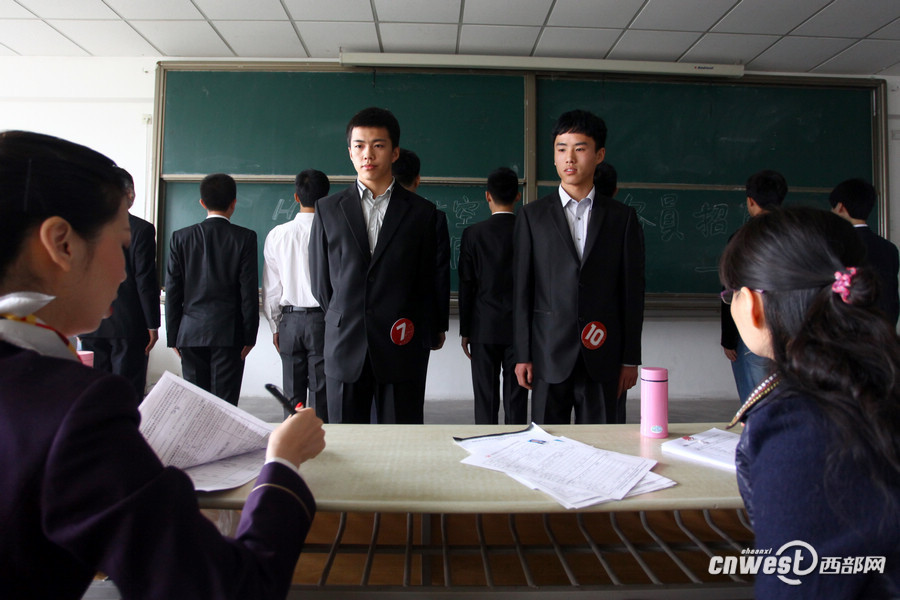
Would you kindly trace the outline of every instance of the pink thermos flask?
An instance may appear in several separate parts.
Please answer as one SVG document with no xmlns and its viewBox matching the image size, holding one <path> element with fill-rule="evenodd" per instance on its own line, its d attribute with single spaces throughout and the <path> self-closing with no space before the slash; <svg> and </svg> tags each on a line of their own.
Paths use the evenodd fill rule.
<svg viewBox="0 0 900 600">
<path fill-rule="evenodd" d="M 640 430 L 642 436 L 652 438 L 664 438 L 668 436 L 668 372 L 666 368 L 654 367 L 642 367 L 640 372 L 641 386 L 641 425 Z"/>
</svg>

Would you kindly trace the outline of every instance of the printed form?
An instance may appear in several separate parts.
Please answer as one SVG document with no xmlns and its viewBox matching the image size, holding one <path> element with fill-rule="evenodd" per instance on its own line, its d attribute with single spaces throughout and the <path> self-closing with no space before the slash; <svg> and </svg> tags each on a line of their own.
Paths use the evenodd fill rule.
<svg viewBox="0 0 900 600">
<path fill-rule="evenodd" d="M 518 432 L 461 439 L 455 438 L 455 442 L 471 453 L 462 463 L 503 472 L 529 487 L 546 493 L 567 508 L 579 508 L 673 486 L 675 482 L 650 471 L 657 461 L 600 449 L 562 436 L 553 436 L 533 423 L 525 430 Z"/>
<path fill-rule="evenodd" d="M 272 426 L 202 389 L 167 371 L 149 393 L 139 407 L 142 419 L 140 431 L 165 465 L 184 469 L 191 478 L 197 491 L 212 491 L 237 487 L 256 477 L 264 462 L 266 445 Z"/>
</svg>

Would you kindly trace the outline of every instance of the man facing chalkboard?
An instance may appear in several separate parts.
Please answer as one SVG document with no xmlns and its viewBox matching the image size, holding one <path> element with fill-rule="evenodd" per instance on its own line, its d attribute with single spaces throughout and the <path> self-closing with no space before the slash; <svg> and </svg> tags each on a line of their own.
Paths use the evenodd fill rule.
<svg viewBox="0 0 900 600">
<path fill-rule="evenodd" d="M 635 385 L 640 357 L 644 299 L 644 252 L 643 233 L 634 209 L 596 193 L 593 182 L 595 167 L 605 159 L 606 124 L 590 112 L 575 109 L 560 116 L 553 131 L 555 163 L 560 180 L 558 191 L 523 207 L 516 221 L 514 244 L 514 329 L 517 379 L 522 386 L 532 390 L 532 420 L 537 423 L 570 423 L 574 409 L 575 423 L 625 423 L 625 406 L 617 402 L 622 392 Z"/>
<path fill-rule="evenodd" d="M 325 311 L 325 372 L 330 423 L 369 423 L 373 402 L 379 423 L 424 423 L 424 398 L 420 386 L 422 363 L 421 356 L 440 335 L 434 292 L 436 205 L 396 184 L 390 168 L 399 155 L 400 126 L 392 112 L 375 107 L 362 110 L 351 119 L 346 129 L 349 154 L 359 178 L 346 190 L 319 200 L 309 242 L 312 292 Z"/>
</svg>

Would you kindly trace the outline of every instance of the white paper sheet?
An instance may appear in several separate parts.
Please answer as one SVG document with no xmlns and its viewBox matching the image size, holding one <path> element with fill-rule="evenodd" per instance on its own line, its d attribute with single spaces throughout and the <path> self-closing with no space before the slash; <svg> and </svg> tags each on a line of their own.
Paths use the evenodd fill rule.
<svg viewBox="0 0 900 600">
<path fill-rule="evenodd" d="M 667 441 L 661 445 L 661 449 L 665 453 L 695 461 L 711 466 L 722 468 L 736 472 L 735 457 L 736 448 L 740 438 L 740 434 L 722 430 L 717 428 L 713 428 L 704 432 Z"/>
<path fill-rule="evenodd" d="M 167 371 L 163 375 L 139 407 L 142 418 L 140 430 L 164 464 L 186 469 L 198 490 L 228 489 L 245 483 L 257 475 L 264 461 L 266 444 L 272 426 L 200 388 Z M 216 485 L 215 478 L 221 482 Z"/>
<path fill-rule="evenodd" d="M 528 429 L 507 434 L 453 440 L 472 454 L 461 461 L 467 464 L 504 472 L 524 485 L 545 492 L 567 508 L 578 508 L 603 502 L 622 499 L 640 484 L 641 493 L 675 485 L 672 481 L 660 476 L 646 477 L 656 462 L 652 460 L 599 449 L 568 438 L 551 435 L 533 423 Z"/>
</svg>

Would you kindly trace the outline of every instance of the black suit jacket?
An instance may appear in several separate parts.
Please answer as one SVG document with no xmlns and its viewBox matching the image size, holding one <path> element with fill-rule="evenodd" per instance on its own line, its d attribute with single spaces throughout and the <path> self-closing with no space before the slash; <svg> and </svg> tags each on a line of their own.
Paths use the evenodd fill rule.
<svg viewBox="0 0 900 600">
<path fill-rule="evenodd" d="M 174 232 L 171 241 L 166 283 L 166 301 L 167 343 L 169 347 L 226 347 L 255 345 L 259 321 L 257 243 L 256 232 L 236 225 L 223 218 L 211 217 L 202 222 Z"/>
<path fill-rule="evenodd" d="M 514 328 L 516 359 L 518 363 L 533 362 L 535 377 L 552 384 L 564 381 L 572 372 L 579 354 L 583 356 L 589 374 L 595 381 L 606 382 L 617 380 L 623 364 L 639 365 L 641 361 L 641 340 L 644 300 L 644 252 L 643 233 L 634 209 L 598 194 L 593 203 L 583 258 L 579 260 L 558 192 L 523 207 L 516 219 L 514 257 Z M 597 349 L 589 350 L 580 342 L 583 329 L 595 320 L 606 328 L 605 340 Z"/>
<path fill-rule="evenodd" d="M 129 213 L 129 224 L 131 231 L 131 244 L 125 252 L 126 279 L 119 286 L 110 317 L 103 320 L 95 332 L 78 336 L 86 338 L 136 338 L 142 340 L 149 340 L 148 330 L 160 328 L 160 292 L 156 264 L 156 250 L 155 229 L 152 224 Z"/>
<path fill-rule="evenodd" d="M 459 279 L 459 301 L 460 335 L 469 338 L 472 343 L 509 345 L 513 343 L 513 241 L 516 216 L 510 213 L 493 214 L 486 220 L 475 224 L 465 229 L 462 235 L 458 267 Z"/>
<path fill-rule="evenodd" d="M 892 325 L 896 325 L 900 311 L 900 293 L 898 293 L 898 271 L 900 271 L 900 259 L 897 247 L 889 241 L 877 235 L 868 226 L 854 227 L 866 248 L 868 262 L 875 270 L 879 277 L 881 288 L 878 305 L 885 313 Z"/>
<path fill-rule="evenodd" d="M 346 382 L 353 382 L 359 379 L 368 352 L 376 379 L 381 383 L 389 383 L 419 380 L 422 368 L 421 356 L 439 334 L 440 320 L 435 303 L 436 227 L 436 209 L 433 204 L 395 183 L 374 253 L 370 252 L 359 192 L 355 182 L 346 189 L 318 201 L 310 239 L 310 264 L 312 292 L 325 311 L 325 371 L 328 376 Z M 399 319 L 410 319 L 415 334 L 409 342 L 400 346 L 392 341 L 391 332 Z"/>
</svg>

